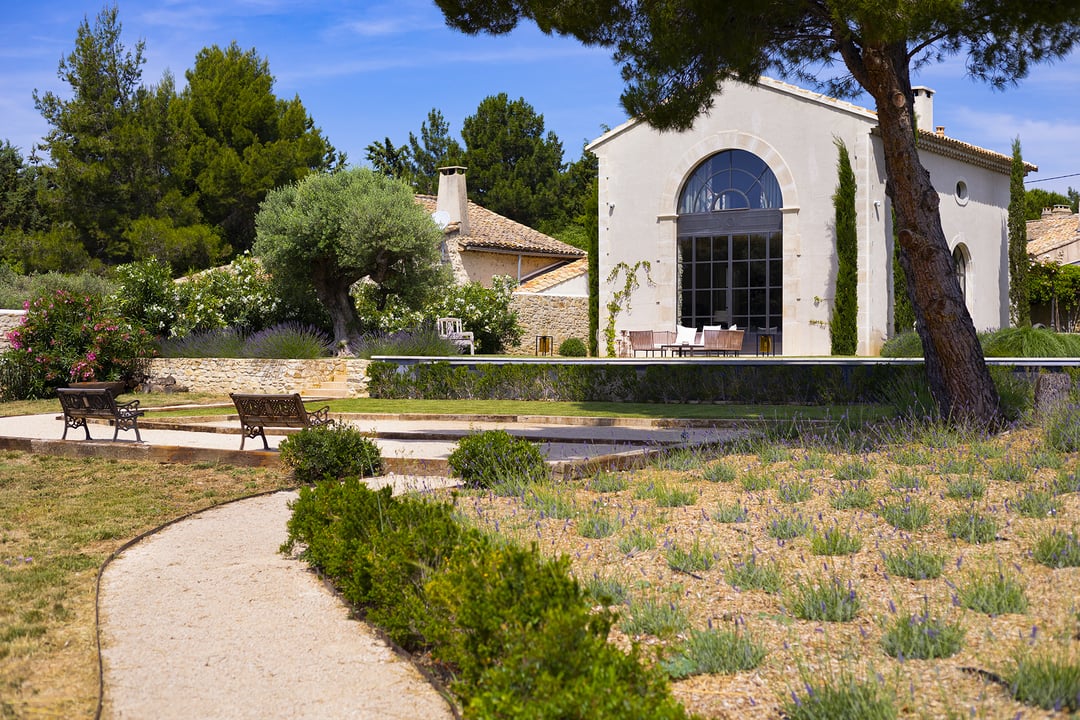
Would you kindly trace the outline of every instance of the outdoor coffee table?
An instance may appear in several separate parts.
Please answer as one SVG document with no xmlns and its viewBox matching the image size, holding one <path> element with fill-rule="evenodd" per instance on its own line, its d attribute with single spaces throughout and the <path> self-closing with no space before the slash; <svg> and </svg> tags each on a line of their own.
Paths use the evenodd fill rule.
<svg viewBox="0 0 1080 720">
<path fill-rule="evenodd" d="M 671 355 L 681 357 L 692 356 L 695 352 L 704 350 L 705 346 L 701 345 L 685 343 L 679 344 L 667 344 L 661 345 L 661 353 L 666 354 L 669 350 Z"/>
</svg>

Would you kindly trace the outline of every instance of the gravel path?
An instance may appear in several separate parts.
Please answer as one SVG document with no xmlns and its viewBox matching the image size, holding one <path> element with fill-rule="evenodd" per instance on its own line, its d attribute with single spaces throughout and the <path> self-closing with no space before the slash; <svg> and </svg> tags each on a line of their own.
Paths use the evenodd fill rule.
<svg viewBox="0 0 1080 720">
<path fill-rule="evenodd" d="M 398 656 L 364 624 L 350 619 L 346 608 L 302 562 L 282 556 L 277 550 L 286 537 L 287 504 L 296 494 L 284 492 L 229 504 L 200 514 L 169 527 L 128 549 L 108 566 L 102 580 L 100 603 L 105 689 L 104 717 L 122 720 L 185 718 L 334 718 L 377 719 L 453 718 L 447 703 L 410 663 Z"/>
</svg>

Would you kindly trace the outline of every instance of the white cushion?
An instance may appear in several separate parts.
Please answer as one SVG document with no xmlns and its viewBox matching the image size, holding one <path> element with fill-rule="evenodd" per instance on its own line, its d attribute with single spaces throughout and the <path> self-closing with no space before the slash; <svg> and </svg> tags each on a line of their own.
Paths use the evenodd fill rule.
<svg viewBox="0 0 1080 720">
<path fill-rule="evenodd" d="M 711 326 L 705 325 L 707 326 L 703 326 L 703 331 L 715 331 L 723 330 L 727 329 L 720 325 Z"/>
<path fill-rule="evenodd" d="M 696 333 L 696 328 L 691 327 L 677 326 L 675 344 L 694 344 Z"/>
<path fill-rule="evenodd" d="M 736 330 L 738 329 L 736 324 L 731 324 L 729 327 L 730 330 Z"/>
</svg>

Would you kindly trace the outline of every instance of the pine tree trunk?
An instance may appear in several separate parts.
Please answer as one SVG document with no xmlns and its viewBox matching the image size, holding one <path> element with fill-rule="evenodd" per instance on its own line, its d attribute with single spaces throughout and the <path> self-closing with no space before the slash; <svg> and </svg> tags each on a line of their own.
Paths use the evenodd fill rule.
<svg viewBox="0 0 1080 720">
<path fill-rule="evenodd" d="M 864 48 L 865 88 L 875 97 L 888 179 L 886 192 L 892 202 L 899 229 L 900 257 L 907 279 L 907 292 L 915 312 L 917 329 L 922 342 L 929 386 L 944 418 L 954 421 L 975 423 L 985 427 L 998 427 L 1002 420 L 997 392 L 987 368 L 971 317 L 967 308 L 940 220 L 939 196 L 919 158 L 913 124 L 912 97 L 905 47 Z"/>
</svg>

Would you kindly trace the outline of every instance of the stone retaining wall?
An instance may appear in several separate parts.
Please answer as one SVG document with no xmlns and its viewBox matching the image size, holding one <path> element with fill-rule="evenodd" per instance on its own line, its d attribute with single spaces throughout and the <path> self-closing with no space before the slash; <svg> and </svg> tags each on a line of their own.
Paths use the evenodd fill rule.
<svg viewBox="0 0 1080 720">
<path fill-rule="evenodd" d="M 561 343 L 569 337 L 578 337 L 588 346 L 588 298 L 577 296 L 563 296 L 521 293 L 515 293 L 512 297 L 511 308 L 518 313 L 519 323 L 523 329 L 521 344 L 508 350 L 509 354 L 534 355 L 536 350 L 536 336 L 545 335 L 554 337 L 552 350 L 555 355 Z"/>
<path fill-rule="evenodd" d="M 353 358 L 329 358 L 308 360 L 208 358 L 153 358 L 149 373 L 153 378 L 174 377 L 178 385 L 185 386 L 191 391 L 220 393 L 237 392 L 317 394 L 318 384 L 346 381 L 350 398 L 366 396 L 368 360 Z"/>
<path fill-rule="evenodd" d="M 7 333 L 20 325 L 25 314 L 25 310 L 18 310 L 0 309 L 0 351 L 7 350 L 10 346 L 7 337 Z"/>
</svg>

